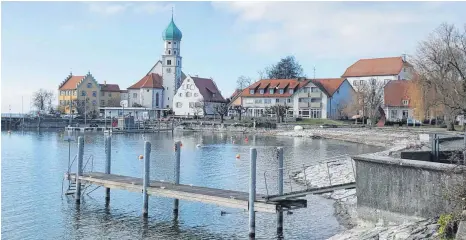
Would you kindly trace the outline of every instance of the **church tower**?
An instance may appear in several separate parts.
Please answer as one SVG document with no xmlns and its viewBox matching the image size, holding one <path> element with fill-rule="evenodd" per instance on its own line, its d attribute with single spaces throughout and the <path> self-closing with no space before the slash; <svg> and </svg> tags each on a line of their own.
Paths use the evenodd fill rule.
<svg viewBox="0 0 466 240">
<path fill-rule="evenodd" d="M 164 47 L 164 53 L 162 56 L 162 71 L 164 91 L 164 108 L 173 108 L 173 98 L 176 93 L 177 89 L 181 86 L 181 76 L 182 58 L 180 54 L 180 49 L 182 34 L 175 24 L 173 20 L 173 12 L 171 20 L 168 26 L 163 33 Z"/>
</svg>

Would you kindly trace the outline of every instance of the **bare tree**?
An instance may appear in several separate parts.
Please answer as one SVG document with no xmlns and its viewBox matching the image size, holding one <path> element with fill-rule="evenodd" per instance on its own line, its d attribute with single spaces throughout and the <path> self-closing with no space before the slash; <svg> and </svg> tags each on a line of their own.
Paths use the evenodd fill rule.
<svg viewBox="0 0 466 240">
<path fill-rule="evenodd" d="M 120 107 L 120 100 L 116 99 L 109 99 L 107 105 L 109 107 Z"/>
<path fill-rule="evenodd" d="M 193 103 L 193 106 L 194 116 L 205 115 L 206 115 L 206 107 L 207 103 L 201 98 L 197 100 L 199 101 Z"/>
<path fill-rule="evenodd" d="M 33 106 L 37 108 L 40 111 L 50 110 L 51 105 L 54 95 L 52 91 L 48 91 L 43 89 L 40 89 L 34 93 L 32 98 Z"/>
<path fill-rule="evenodd" d="M 215 105 L 214 107 L 214 111 L 218 114 L 220 115 L 221 122 L 222 124 L 224 120 L 224 116 L 228 114 L 229 108 L 228 106 L 229 100 L 228 98 L 227 101 L 223 103 Z"/>
<path fill-rule="evenodd" d="M 356 86 L 355 85 L 356 91 L 355 98 L 353 101 L 353 107 L 361 107 L 357 110 L 362 110 L 363 118 L 367 116 L 371 120 L 374 125 L 376 120 L 376 119 L 379 108 L 382 106 L 384 98 L 384 89 L 385 83 L 382 81 L 378 81 L 373 78 Z"/>
<path fill-rule="evenodd" d="M 237 89 L 242 90 L 249 86 L 250 84 L 251 86 L 251 78 L 244 76 L 240 76 L 239 78 L 238 76 L 237 83 Z"/>
<path fill-rule="evenodd" d="M 283 121 L 284 121 L 284 116 L 285 116 L 287 111 L 290 107 L 289 106 L 281 105 L 275 105 L 266 109 L 266 114 L 274 114 L 276 118 L 278 124 L 279 123 Z"/>
<path fill-rule="evenodd" d="M 241 121 L 242 117 L 243 114 L 247 112 L 248 108 L 246 107 L 244 107 L 240 105 L 238 105 L 230 107 L 231 110 L 233 110 L 238 114 L 239 118 L 238 120 Z"/>
<path fill-rule="evenodd" d="M 421 79 L 425 85 L 435 91 L 435 101 L 442 106 L 448 130 L 454 130 L 455 117 L 461 114 L 466 114 L 466 24 L 462 32 L 453 25 L 444 23 L 439 26 L 429 37 L 428 39 L 421 42 L 418 47 L 414 61 L 417 69 L 423 77 Z"/>
</svg>

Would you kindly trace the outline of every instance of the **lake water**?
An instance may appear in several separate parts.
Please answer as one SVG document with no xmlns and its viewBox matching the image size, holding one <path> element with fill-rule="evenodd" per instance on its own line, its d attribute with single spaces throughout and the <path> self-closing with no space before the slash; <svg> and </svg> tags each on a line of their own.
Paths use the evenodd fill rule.
<svg viewBox="0 0 466 240">
<path fill-rule="evenodd" d="M 62 198 L 62 180 L 68 164 L 68 143 L 62 139 L 66 133 L 54 132 L 15 132 L 9 134 L 3 131 L 1 137 L 1 208 L 1 231 L 3 239 L 243 239 L 248 237 L 248 213 L 239 209 L 231 209 L 195 202 L 180 201 L 180 211 L 178 220 L 173 220 L 172 210 L 173 200 L 150 196 L 149 205 L 149 218 L 144 221 L 142 217 L 142 194 L 116 190 L 112 190 L 110 206 L 105 207 L 104 190 L 100 188 L 86 196 L 78 209 L 72 196 Z M 244 141 L 246 135 L 231 133 L 166 133 L 112 135 L 112 173 L 138 177 L 142 177 L 142 162 L 138 160 L 138 156 L 144 153 L 144 141 L 152 142 L 151 165 L 151 179 L 171 181 L 173 177 L 174 156 L 173 145 L 174 141 L 181 140 L 183 144 L 181 151 L 181 183 L 248 192 L 249 162 L 249 149 L 253 146 L 257 148 L 257 177 L 258 193 L 266 193 L 264 171 L 275 172 L 277 167 L 274 149 L 279 146 L 284 146 L 285 168 L 292 169 L 297 166 L 308 165 L 323 159 L 344 154 L 355 154 L 379 151 L 380 148 L 346 142 L 318 139 L 268 137 L 268 136 L 248 136 L 249 141 Z M 335 234 L 343 229 L 334 217 L 333 201 L 319 196 L 307 196 L 308 208 L 296 210 L 290 215 L 284 214 L 284 239 L 324 239 Z M 104 137 L 102 133 L 85 133 L 85 159 L 94 156 L 94 170 L 104 172 Z M 256 235 L 258 239 L 276 239 L 276 214 L 256 213 Z M 273 193 L 275 186 L 271 177 L 266 188 Z M 71 148 L 71 157 L 77 153 L 77 144 L 75 140 Z M 229 213 L 221 216 L 220 211 L 225 211 Z M 235 158 L 236 154 L 240 154 L 240 160 Z M 197 148 L 196 144 L 202 144 L 202 148 Z M 290 186 L 287 182 L 284 189 Z M 298 186 L 295 182 L 292 187 Z"/>
</svg>

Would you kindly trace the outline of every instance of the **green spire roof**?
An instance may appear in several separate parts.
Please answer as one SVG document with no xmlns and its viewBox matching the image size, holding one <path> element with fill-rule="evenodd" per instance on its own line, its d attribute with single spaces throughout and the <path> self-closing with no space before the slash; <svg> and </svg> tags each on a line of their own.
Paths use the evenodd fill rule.
<svg viewBox="0 0 466 240">
<path fill-rule="evenodd" d="M 175 24 L 173 20 L 173 14 L 171 20 L 171 21 L 163 33 L 163 40 L 175 40 L 180 41 L 182 38 L 182 34 L 181 32 Z"/>
</svg>

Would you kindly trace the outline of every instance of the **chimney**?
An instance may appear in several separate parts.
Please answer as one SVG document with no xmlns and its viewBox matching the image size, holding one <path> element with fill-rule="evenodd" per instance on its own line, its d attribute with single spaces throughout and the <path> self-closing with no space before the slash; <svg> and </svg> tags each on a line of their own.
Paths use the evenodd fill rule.
<svg viewBox="0 0 466 240">
<path fill-rule="evenodd" d="M 401 56 L 404 63 L 405 61 L 406 63 L 406 54 L 402 54 Z"/>
</svg>

